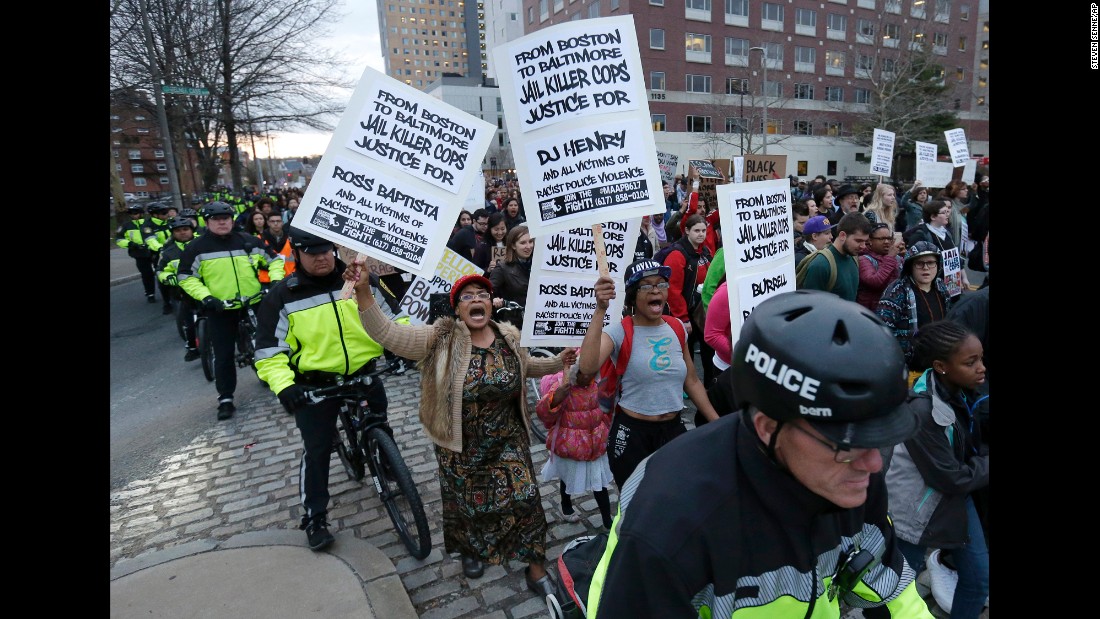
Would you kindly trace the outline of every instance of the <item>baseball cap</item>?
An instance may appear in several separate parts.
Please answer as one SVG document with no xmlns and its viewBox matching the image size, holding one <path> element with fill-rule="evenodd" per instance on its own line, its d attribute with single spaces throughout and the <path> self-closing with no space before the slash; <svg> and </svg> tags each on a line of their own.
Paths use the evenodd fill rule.
<svg viewBox="0 0 1100 619">
<path fill-rule="evenodd" d="M 833 227 L 829 222 L 827 217 L 823 215 L 818 215 L 807 220 L 803 226 L 803 235 L 808 235 L 812 233 L 821 233 L 829 230 Z"/>
<path fill-rule="evenodd" d="M 635 262 L 627 267 L 624 280 L 626 286 L 630 286 L 636 283 L 645 277 L 656 275 L 663 277 L 667 280 L 671 278 L 671 268 L 651 259 L 644 259 Z"/>
</svg>

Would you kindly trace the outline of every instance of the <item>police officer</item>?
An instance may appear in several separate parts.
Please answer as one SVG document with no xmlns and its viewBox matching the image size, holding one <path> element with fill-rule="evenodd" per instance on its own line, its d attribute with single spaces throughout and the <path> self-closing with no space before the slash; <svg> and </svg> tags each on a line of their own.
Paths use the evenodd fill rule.
<svg viewBox="0 0 1100 619">
<path fill-rule="evenodd" d="M 162 285 L 162 291 L 167 290 L 166 298 L 170 298 L 175 308 L 176 320 L 185 343 L 186 350 L 184 361 L 189 362 L 199 358 L 200 354 L 196 345 L 194 315 L 194 300 L 179 288 L 177 275 L 179 266 L 179 262 L 185 248 L 194 238 L 194 225 L 191 220 L 185 217 L 175 217 L 167 222 L 172 237 L 161 249 L 156 275 L 158 280 Z"/>
<path fill-rule="evenodd" d="M 129 256 L 133 258 L 140 274 L 147 302 L 151 304 L 156 302 L 155 294 L 154 253 L 147 244 L 147 240 L 151 238 L 155 240 L 155 226 L 145 216 L 145 208 L 139 204 L 131 204 L 128 209 L 131 220 L 120 226 L 116 234 L 116 245 L 127 250 Z"/>
<path fill-rule="evenodd" d="M 273 281 L 281 280 L 284 276 L 282 259 L 267 248 L 257 237 L 233 230 L 233 207 L 223 202 L 212 202 L 204 207 L 204 215 L 207 221 L 207 233 L 187 245 L 180 259 L 177 277 L 180 287 L 194 299 L 201 302 L 209 326 L 214 352 L 215 385 L 218 393 L 218 420 L 229 419 L 236 410 L 233 401 L 237 378 L 234 352 L 241 310 L 240 300 L 259 294 L 262 288 L 257 274 L 258 266 L 266 266 Z M 258 297 L 251 304 L 260 303 Z"/>
<path fill-rule="evenodd" d="M 291 250 L 297 267 L 294 274 L 273 285 L 258 308 L 256 367 L 259 377 L 266 382 L 289 413 L 294 415 L 305 449 L 300 470 L 300 494 L 305 512 L 300 527 L 306 531 L 309 548 L 319 551 L 334 542 L 327 523 L 329 465 L 340 404 L 339 399 L 312 403 L 305 394 L 313 388 L 334 384 L 337 377 L 348 377 L 373 371 L 378 357 L 383 353 L 382 346 L 369 337 L 363 327 L 355 298 L 343 299 L 341 293 L 345 264 L 336 257 L 333 242 L 290 227 Z M 367 400 L 372 410 L 386 412 L 388 404 L 382 381 L 376 378 L 368 388 Z"/>
</svg>

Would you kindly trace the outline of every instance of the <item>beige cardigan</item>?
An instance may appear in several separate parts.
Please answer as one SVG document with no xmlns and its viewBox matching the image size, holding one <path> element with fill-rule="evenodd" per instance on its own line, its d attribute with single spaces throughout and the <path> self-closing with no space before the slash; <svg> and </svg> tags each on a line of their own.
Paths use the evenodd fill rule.
<svg viewBox="0 0 1100 619">
<path fill-rule="evenodd" d="M 408 325 L 396 323 L 387 318 L 376 303 L 359 313 L 366 332 L 385 348 L 399 356 L 419 361 L 421 396 L 419 417 L 429 437 L 439 446 L 458 452 L 463 450 L 461 425 L 462 415 L 462 390 L 472 354 L 472 342 L 469 329 L 462 321 L 451 318 L 440 318 L 432 325 Z M 490 326 L 503 337 L 508 348 L 516 353 L 520 363 L 520 375 L 526 377 L 539 377 L 562 370 L 561 356 L 546 358 L 530 357 L 519 344 L 520 335 L 518 330 L 510 324 L 502 324 L 490 321 Z M 526 407 L 527 380 L 524 380 L 521 389 L 520 408 L 525 426 L 530 434 L 530 421 Z"/>
</svg>

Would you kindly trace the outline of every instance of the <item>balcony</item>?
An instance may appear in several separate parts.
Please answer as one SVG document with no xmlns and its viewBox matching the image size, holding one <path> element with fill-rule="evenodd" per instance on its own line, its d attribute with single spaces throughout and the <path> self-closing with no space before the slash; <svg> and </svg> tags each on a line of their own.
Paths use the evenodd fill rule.
<svg viewBox="0 0 1100 619">
<path fill-rule="evenodd" d="M 687 62 L 700 63 L 711 63 L 711 53 L 704 51 L 697 51 L 687 50 L 685 59 Z"/>
<path fill-rule="evenodd" d="M 784 22 L 780 21 L 772 20 L 761 18 L 761 29 L 768 31 L 782 32 Z"/>
<path fill-rule="evenodd" d="M 815 67 L 815 63 L 809 62 L 798 62 L 796 61 L 794 65 L 794 72 L 808 73 L 812 74 L 816 73 Z"/>
<path fill-rule="evenodd" d="M 685 8 L 685 19 L 690 21 L 711 22 L 711 11 L 689 8 Z"/>
<path fill-rule="evenodd" d="M 842 41 L 846 40 L 846 31 L 842 30 L 826 29 L 826 38 L 830 40 L 837 40 Z"/>
</svg>

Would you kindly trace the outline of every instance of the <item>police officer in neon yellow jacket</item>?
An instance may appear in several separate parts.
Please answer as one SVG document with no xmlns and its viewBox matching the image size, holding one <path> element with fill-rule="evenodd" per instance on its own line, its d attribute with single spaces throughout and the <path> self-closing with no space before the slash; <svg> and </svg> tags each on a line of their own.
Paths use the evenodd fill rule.
<svg viewBox="0 0 1100 619">
<path fill-rule="evenodd" d="M 338 259 L 332 242 L 292 227 L 289 232 L 291 249 L 297 268 L 292 275 L 273 285 L 258 308 L 257 348 L 255 365 L 259 376 L 267 383 L 289 413 L 293 414 L 305 448 L 300 469 L 300 494 L 305 512 L 300 528 L 306 530 L 309 547 L 318 551 L 332 543 L 334 537 L 327 531 L 328 481 L 331 449 L 335 436 L 340 401 L 336 399 L 314 403 L 305 395 L 311 389 L 334 384 L 337 377 L 348 377 L 373 371 L 378 357 L 383 354 L 383 347 L 368 336 L 359 317 L 356 299 L 342 299 L 344 263 Z M 368 387 L 366 398 L 373 412 L 386 412 L 388 404 L 382 381 L 376 378 Z"/>
<path fill-rule="evenodd" d="M 214 202 L 203 207 L 208 224 L 207 233 L 188 244 L 180 258 L 177 280 L 183 290 L 202 304 L 214 349 L 215 367 L 215 384 L 218 394 L 218 420 L 228 419 L 235 411 L 233 400 L 236 384 L 235 342 L 243 300 L 260 294 L 262 288 L 256 271 L 259 266 L 266 266 L 272 281 L 282 280 L 284 274 L 282 257 L 272 252 L 259 238 L 242 232 L 233 231 L 233 208 L 226 203 Z M 258 296 L 249 302 L 256 305 L 260 300 Z"/>
<path fill-rule="evenodd" d="M 155 238 L 155 228 L 145 215 L 145 208 L 139 204 L 131 204 L 128 209 L 131 220 L 120 226 L 116 234 L 116 246 L 127 250 L 129 256 L 133 258 L 140 274 L 147 302 L 151 304 L 155 302 L 155 290 L 156 280 L 154 270 L 154 254 L 147 244 L 147 239 Z"/>
</svg>

